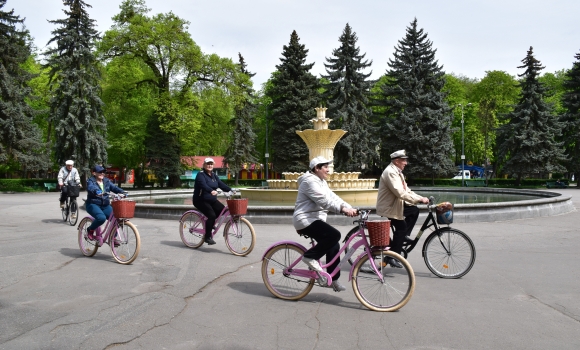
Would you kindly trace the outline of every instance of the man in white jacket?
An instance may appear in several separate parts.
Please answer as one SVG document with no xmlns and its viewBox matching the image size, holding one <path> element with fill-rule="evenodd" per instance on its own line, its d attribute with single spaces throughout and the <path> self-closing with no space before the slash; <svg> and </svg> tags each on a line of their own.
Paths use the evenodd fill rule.
<svg viewBox="0 0 580 350">
<path fill-rule="evenodd" d="M 357 211 L 344 201 L 331 190 L 325 180 L 329 174 L 328 166 L 331 161 L 320 156 L 311 160 L 309 167 L 310 171 L 299 177 L 298 182 L 299 187 L 293 219 L 294 227 L 299 233 L 313 238 L 317 243 L 314 247 L 310 248 L 304 255 L 303 261 L 314 271 L 322 272 L 322 268 L 317 261 L 325 255 L 327 264 L 334 258 L 339 251 L 340 247 L 339 241 L 341 236 L 340 232 L 326 222 L 327 211 L 337 212 L 352 217 L 357 215 Z M 345 287 L 338 282 L 340 271 L 333 277 L 332 288 L 336 291 L 344 291 Z M 340 262 L 339 258 L 327 268 L 327 272 L 332 272 Z"/>
<path fill-rule="evenodd" d="M 78 170 L 74 166 L 74 160 L 67 160 L 64 167 L 61 168 L 59 172 L 57 177 L 58 183 L 61 189 L 61 193 L 59 201 L 60 201 L 60 207 L 64 208 L 67 192 L 62 190 L 62 186 L 75 185 L 82 187 Z"/>
</svg>

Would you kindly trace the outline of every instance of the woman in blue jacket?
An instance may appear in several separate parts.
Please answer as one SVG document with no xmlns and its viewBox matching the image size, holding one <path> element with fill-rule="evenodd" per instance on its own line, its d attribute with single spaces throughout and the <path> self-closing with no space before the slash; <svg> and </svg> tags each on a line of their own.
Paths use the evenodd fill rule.
<svg viewBox="0 0 580 350">
<path fill-rule="evenodd" d="M 224 206 L 217 198 L 217 188 L 221 189 L 226 192 L 231 191 L 231 188 L 221 181 L 213 171 L 215 161 L 211 158 L 205 158 L 202 171 L 197 174 L 195 181 L 193 196 L 193 203 L 195 207 L 207 217 L 205 229 L 205 238 L 204 240 L 207 244 L 212 245 L 216 243 L 212 238 L 212 232 L 216 219 L 224 208 Z"/>
<path fill-rule="evenodd" d="M 95 239 L 94 231 L 106 221 L 112 212 L 112 208 L 110 204 L 109 192 L 119 193 L 124 193 L 124 190 L 113 184 L 105 175 L 106 169 L 99 165 L 96 165 L 92 170 L 93 176 L 87 180 L 87 190 L 86 211 L 95 219 L 88 229 L 88 235 L 89 239 Z"/>
</svg>

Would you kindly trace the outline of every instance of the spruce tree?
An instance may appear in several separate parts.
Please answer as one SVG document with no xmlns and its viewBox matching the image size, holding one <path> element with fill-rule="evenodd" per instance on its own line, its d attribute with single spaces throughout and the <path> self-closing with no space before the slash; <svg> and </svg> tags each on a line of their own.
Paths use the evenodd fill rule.
<svg viewBox="0 0 580 350">
<path fill-rule="evenodd" d="M 453 115 L 445 99 L 446 95 L 443 90 L 445 82 L 444 72 L 435 58 L 436 49 L 432 49 L 432 42 L 427 39 L 427 33 L 417 27 L 417 19 L 414 19 L 403 38 L 395 48 L 394 59 L 389 59 L 386 82 L 382 87 L 379 103 L 385 107 L 386 112 L 381 121 L 381 159 L 384 167 L 390 162 L 390 153 L 404 148 L 411 159 L 404 172 L 411 177 L 430 175 L 433 179 L 436 175 L 447 175 L 455 171 L 450 157 L 453 151 L 452 128 Z"/>
<path fill-rule="evenodd" d="M 565 124 L 563 131 L 563 138 L 566 150 L 566 155 L 568 159 L 568 170 L 576 175 L 577 179 L 580 175 L 580 52 L 574 56 L 578 60 L 573 63 L 572 69 L 568 70 L 566 74 L 566 79 L 564 83 L 565 92 L 562 98 L 562 105 L 567 110 L 562 119 Z"/>
<path fill-rule="evenodd" d="M 36 112 L 25 102 L 31 98 L 31 90 L 28 83 L 34 76 L 26 71 L 21 67 L 31 55 L 31 48 L 29 42 L 29 34 L 27 30 L 16 28 L 24 23 L 20 16 L 15 16 L 13 10 L 6 12 L 2 10 L 7 0 L 0 0 L 0 163 L 18 162 L 24 169 L 39 170 L 47 165 L 45 151 L 40 130 L 33 122 Z"/>
<path fill-rule="evenodd" d="M 247 66 L 241 53 L 239 53 L 239 65 L 240 73 L 244 75 L 247 79 L 242 78 L 239 84 L 240 93 L 241 97 L 235 108 L 235 117 L 231 120 L 234 126 L 233 139 L 230 145 L 224 155 L 225 161 L 228 165 L 231 171 L 236 175 L 234 184 L 238 185 L 238 177 L 237 175 L 242 168 L 244 163 L 255 163 L 257 160 L 255 147 L 256 135 L 253 130 L 252 126 L 256 107 L 251 100 L 253 96 L 253 90 L 250 78 L 256 74 L 251 73 L 247 70 Z"/>
<path fill-rule="evenodd" d="M 375 153 L 374 147 L 377 143 L 375 138 L 373 125 L 370 121 L 372 113 L 369 101 L 371 88 L 374 81 L 367 80 L 372 73 L 364 74 L 363 70 L 371 66 L 372 61 L 364 60 L 366 54 L 360 54 L 360 48 L 356 46 L 358 38 L 347 22 L 339 41 L 342 45 L 332 52 L 333 57 L 326 59 L 325 67 L 327 75 L 322 77 L 329 82 L 323 85 L 325 91 L 323 96 L 328 105 L 328 115 L 332 120 L 332 128 L 346 130 L 347 134 L 339 141 L 334 151 L 335 169 L 339 171 L 360 171 L 365 168 L 370 169 Z"/>
<path fill-rule="evenodd" d="M 315 63 L 305 64 L 308 51 L 303 44 L 299 44 L 299 38 L 295 30 L 293 31 L 288 45 L 284 45 L 282 55 L 281 62 L 273 76 L 270 89 L 266 92 L 271 99 L 271 116 L 273 120 L 272 135 L 272 160 L 275 171 L 302 172 L 308 168 L 309 158 L 309 151 L 303 140 L 296 134 L 296 130 L 312 129 L 313 124 L 309 121 L 315 117 L 315 109 L 319 102 L 319 83 L 316 77 L 309 72 Z"/>
<path fill-rule="evenodd" d="M 544 67 L 533 55 L 533 49 L 531 46 L 526 56 L 522 61 L 523 65 L 518 67 L 525 69 L 524 73 L 518 75 L 521 79 L 520 85 L 521 89 L 519 100 L 513 111 L 501 117 L 507 122 L 500 127 L 498 134 L 499 144 L 499 159 L 504 162 L 503 171 L 508 174 L 517 175 L 516 185 L 518 187 L 523 176 L 543 173 L 562 172 L 566 169 L 559 164 L 565 159 L 563 146 L 563 142 L 557 142 L 557 138 L 561 135 L 563 124 L 552 112 L 552 106 L 545 101 L 546 89 L 542 83 L 538 80 L 540 72 Z"/>
<path fill-rule="evenodd" d="M 106 122 L 102 109 L 103 104 L 99 96 L 100 90 L 99 82 L 100 76 L 97 59 L 94 54 L 95 42 L 99 39 L 99 35 L 95 28 L 95 21 L 90 18 L 86 9 L 92 7 L 81 0 L 62 0 L 67 9 L 63 11 L 67 17 L 63 19 L 48 21 L 58 26 L 52 33 L 52 37 L 47 44 L 57 43 L 55 47 L 50 47 L 45 53 L 47 60 L 47 65 L 50 69 L 50 85 L 53 95 L 50 105 L 50 121 L 54 128 L 55 138 L 54 148 L 55 156 L 58 163 L 63 164 L 66 159 L 75 159 L 75 167 L 82 171 L 86 171 L 99 162 L 105 164 L 107 157 L 105 137 L 106 133 Z"/>
</svg>

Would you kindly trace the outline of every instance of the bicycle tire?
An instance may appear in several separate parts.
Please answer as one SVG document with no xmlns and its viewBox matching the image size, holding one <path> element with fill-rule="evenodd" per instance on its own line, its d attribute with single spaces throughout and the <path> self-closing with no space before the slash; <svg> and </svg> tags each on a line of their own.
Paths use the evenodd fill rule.
<svg viewBox="0 0 580 350">
<path fill-rule="evenodd" d="M 298 246 L 287 244 L 281 244 L 271 248 L 265 255 L 262 264 L 262 275 L 263 281 L 267 289 L 276 297 L 287 300 L 298 300 L 304 297 L 312 290 L 315 280 L 311 278 L 300 277 L 284 274 L 283 270 L 295 261 L 301 258 L 305 251 Z M 308 269 L 308 265 L 301 261 L 295 267 L 298 269 Z"/>
<path fill-rule="evenodd" d="M 237 256 L 247 256 L 254 248 L 256 240 L 255 230 L 251 224 L 247 219 L 241 217 L 238 219 L 234 218 L 233 221 L 228 221 L 224 229 L 224 237 L 227 248 L 229 249 L 231 253 Z"/>
<path fill-rule="evenodd" d="M 71 200 L 69 208 L 68 221 L 71 226 L 75 226 L 78 220 L 78 209 L 76 200 Z"/>
<path fill-rule="evenodd" d="M 475 248 L 470 238 L 462 231 L 451 228 L 440 228 L 429 235 L 424 244 L 423 249 L 423 254 L 424 260 L 429 270 L 435 275 L 441 278 L 453 279 L 462 277 L 470 271 L 474 264 L 476 256 Z"/>
<path fill-rule="evenodd" d="M 85 217 L 81 221 L 78 227 L 78 239 L 79 247 L 84 256 L 90 257 L 95 255 L 99 247 L 96 241 L 90 240 L 87 235 L 88 234 L 87 229 L 91 225 L 93 221 L 91 218 Z"/>
<path fill-rule="evenodd" d="M 195 212 L 186 213 L 181 219 L 179 231 L 182 242 L 188 247 L 193 248 L 198 248 L 203 245 L 204 241 L 205 233 L 205 221 L 201 216 L 201 215 Z"/>
<path fill-rule="evenodd" d="M 140 236 L 136 227 L 130 221 L 122 221 L 117 224 L 117 230 L 116 234 L 112 233 L 109 238 L 109 243 L 113 257 L 119 264 L 131 264 L 138 256 L 140 249 Z M 115 244 L 116 239 L 120 245 L 116 246 Z"/>
<path fill-rule="evenodd" d="M 372 251 L 372 255 L 383 276 L 383 282 L 381 282 L 374 270 L 370 271 L 365 271 L 361 270 L 362 265 L 368 264 L 368 255 L 362 257 L 353 269 L 352 280 L 352 285 L 355 295 L 364 306 L 374 311 L 388 312 L 397 310 L 404 306 L 410 299 L 414 293 L 415 285 L 415 276 L 412 268 L 408 261 L 398 254 L 390 251 Z M 394 268 L 383 263 L 385 257 L 392 258 L 400 262 L 404 268 Z"/>
</svg>

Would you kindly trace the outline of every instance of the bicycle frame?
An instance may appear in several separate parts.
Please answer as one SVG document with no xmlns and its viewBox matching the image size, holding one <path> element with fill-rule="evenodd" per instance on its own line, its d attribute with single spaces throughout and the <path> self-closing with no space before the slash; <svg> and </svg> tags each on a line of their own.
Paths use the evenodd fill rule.
<svg viewBox="0 0 580 350">
<path fill-rule="evenodd" d="M 221 226 L 227 222 L 233 223 L 234 216 L 231 215 L 227 206 L 224 206 L 224 208 L 216 219 L 216 225 L 212 232 L 212 237 L 214 237 L 221 227 Z M 204 227 L 195 229 L 195 228 L 190 229 L 192 233 L 196 232 L 200 234 L 205 234 L 205 226 L 207 218 L 202 212 L 196 209 L 192 209 L 187 211 L 183 213 L 180 219 L 180 222 L 183 222 L 183 217 L 190 213 L 194 213 L 198 215 L 203 219 L 204 223 Z M 225 231 L 224 234 L 225 236 Z"/>
<path fill-rule="evenodd" d="M 130 220 L 126 219 L 117 219 L 114 215 L 113 210 L 106 222 L 105 228 L 101 230 L 101 227 L 97 227 L 95 230 L 96 236 L 98 242 L 98 246 L 101 247 L 103 243 L 107 242 L 114 229 L 118 232 L 115 233 L 118 235 L 119 221 L 125 222 Z M 94 218 L 90 215 L 86 216 L 90 218 L 94 221 Z M 105 234 L 103 235 L 103 231 Z"/>
<path fill-rule="evenodd" d="M 363 256 L 367 255 L 373 270 L 379 277 L 382 283 L 384 278 L 377 268 L 372 257 L 372 252 L 378 250 L 376 247 L 371 249 L 364 228 L 364 222 L 367 220 L 361 220 L 359 223 L 359 230 L 349 238 L 336 255 L 329 263 L 320 265 L 324 269 L 334 263 L 357 236 L 363 237 L 351 247 L 337 266 L 330 274 L 325 271 L 319 272 L 303 269 L 292 269 L 301 261 L 302 257 L 300 257 L 284 270 L 284 274 L 293 275 L 308 278 L 317 279 L 319 278 L 318 274 L 325 278 L 328 286 L 332 284 L 332 279 L 340 270 L 345 261 L 348 261 L 354 253 L 360 246 L 364 245 L 365 249 L 356 259 L 355 263 L 352 264 L 349 275 L 349 281 L 352 281 L 353 270 L 357 263 Z M 265 252 L 262 257 L 262 261 L 270 249 L 281 244 L 285 244 L 294 245 L 304 250 L 308 250 L 304 246 L 294 241 L 281 241 L 270 246 Z M 314 245 L 312 237 L 310 242 Z M 380 250 L 389 250 L 387 248 Z"/>
</svg>

